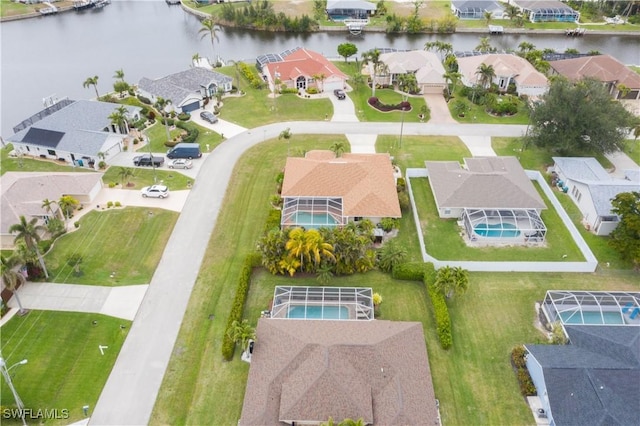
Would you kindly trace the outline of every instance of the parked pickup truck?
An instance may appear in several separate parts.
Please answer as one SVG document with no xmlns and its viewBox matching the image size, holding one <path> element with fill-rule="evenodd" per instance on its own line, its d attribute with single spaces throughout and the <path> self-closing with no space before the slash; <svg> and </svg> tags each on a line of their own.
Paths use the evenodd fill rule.
<svg viewBox="0 0 640 426">
<path fill-rule="evenodd" d="M 160 167 L 164 162 L 164 157 L 160 156 L 153 156 L 150 154 L 144 154 L 139 156 L 134 157 L 133 160 L 134 166 L 151 166 Z"/>
</svg>

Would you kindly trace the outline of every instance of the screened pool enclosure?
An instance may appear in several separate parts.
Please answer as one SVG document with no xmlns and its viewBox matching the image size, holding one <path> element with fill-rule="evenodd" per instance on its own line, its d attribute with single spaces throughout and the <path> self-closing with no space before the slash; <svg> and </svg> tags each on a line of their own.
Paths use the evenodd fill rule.
<svg viewBox="0 0 640 426">
<path fill-rule="evenodd" d="M 564 325 L 629 325 L 640 326 L 640 292 L 616 292 L 594 291 L 559 291 L 547 291 L 542 306 L 543 312 L 549 323 L 560 322 Z"/>
<path fill-rule="evenodd" d="M 334 227 L 344 225 L 346 220 L 343 215 L 343 209 L 342 198 L 310 197 L 288 197 L 284 199 L 281 220 L 281 227 L 303 227 L 306 229 L 315 229 L 323 227 Z"/>
<path fill-rule="evenodd" d="M 498 241 L 516 244 L 535 243 L 539 243 L 544 242 L 546 235 L 546 227 L 536 209 L 464 209 L 462 220 L 467 236 L 472 241 Z"/>
<path fill-rule="evenodd" d="M 271 318 L 317 320 L 374 320 L 374 309 L 371 288 L 329 287 L 283 286 L 276 286 L 274 293 L 273 303 L 270 314 Z"/>
</svg>

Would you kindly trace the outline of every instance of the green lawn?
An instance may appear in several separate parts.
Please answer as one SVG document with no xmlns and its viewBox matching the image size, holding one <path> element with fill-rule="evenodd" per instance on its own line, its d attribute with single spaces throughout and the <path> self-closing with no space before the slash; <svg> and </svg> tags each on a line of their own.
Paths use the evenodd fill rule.
<svg viewBox="0 0 640 426">
<path fill-rule="evenodd" d="M 112 209 L 99 212 L 94 210 L 80 219 L 80 228 L 59 238 L 45 258 L 51 282 L 114 286 L 149 283 L 178 217 L 177 213 L 161 209 L 127 207 L 122 209 Z M 75 252 L 81 253 L 83 259 L 81 266 L 81 275 L 77 276 L 66 262 L 67 256 Z M 114 278 L 109 278 L 112 272 L 116 273 Z"/>
<path fill-rule="evenodd" d="M 505 247 L 488 247 L 476 248 L 468 247 L 459 235 L 460 230 L 455 219 L 439 219 L 429 182 L 426 178 L 411 179 L 412 188 L 418 211 L 428 253 L 439 260 L 509 261 L 561 261 L 566 254 L 565 261 L 585 261 L 583 257 L 560 218 L 538 187 L 537 183 L 534 184 L 548 208 L 542 212 L 541 217 L 547 228 L 546 247 L 523 247 L 519 246 Z"/>
<path fill-rule="evenodd" d="M 496 124 L 528 124 L 529 120 L 526 104 L 520 101 L 518 112 L 512 116 L 503 116 L 503 117 L 491 115 L 485 111 L 485 107 L 481 105 L 477 105 L 468 100 L 465 96 L 460 95 L 460 87 L 458 87 L 454 94 L 454 96 L 449 100 L 448 105 L 451 115 L 455 120 L 461 123 L 473 123 Z M 453 110 L 453 106 L 458 99 L 462 99 L 467 106 L 468 110 L 464 117 L 459 117 Z"/>
<path fill-rule="evenodd" d="M 9 171 L 32 172 L 91 172 L 91 170 L 84 168 L 74 168 L 52 160 L 34 159 L 29 157 L 15 158 L 9 157 L 9 153 L 13 150 L 12 144 L 9 144 L 1 149 L 0 150 L 0 175 L 1 175 Z"/>
<path fill-rule="evenodd" d="M 472 156 L 464 143 L 457 136 L 403 136 L 402 141 L 402 147 L 400 147 L 399 136 L 393 135 L 379 135 L 376 142 L 376 152 L 388 152 L 394 156 L 394 160 L 403 171 L 407 168 L 424 168 L 426 160 L 437 161 L 459 161 L 463 158 Z"/>
<path fill-rule="evenodd" d="M 210 129 L 201 126 L 191 121 L 187 121 L 185 125 L 189 128 L 196 128 L 199 132 L 198 137 L 195 142 L 199 144 L 202 152 L 210 152 L 223 141 L 222 136 L 214 131 Z M 151 140 L 151 152 L 162 153 L 167 152 L 170 148 L 163 144 L 167 139 L 165 126 L 157 120 L 153 125 L 144 130 L 145 135 Z M 178 136 L 185 130 L 175 127 L 169 130 L 171 138 Z M 146 146 L 138 149 L 141 153 L 148 152 L 149 148 Z M 207 151 L 207 145 L 209 145 L 209 150 Z"/>
<path fill-rule="evenodd" d="M 636 164 L 640 164 L 640 141 L 632 139 L 629 139 L 624 142 L 623 150 Z"/>
<path fill-rule="evenodd" d="M 120 166 L 111 166 L 107 169 L 103 178 L 104 184 L 108 186 L 111 183 L 115 183 L 124 189 L 138 190 L 145 186 L 153 185 L 155 183 L 162 183 L 168 186 L 169 190 L 183 190 L 189 188 L 189 183 L 193 183 L 193 179 L 183 174 L 178 170 L 170 170 L 166 165 L 159 169 L 156 169 L 155 174 L 152 168 L 133 168 L 134 175 L 128 179 L 128 183 L 132 186 L 127 186 L 127 181 L 123 188 L 120 175 Z M 192 161 L 203 161 L 202 159 Z"/>
<path fill-rule="evenodd" d="M 13 383 L 26 408 L 33 409 L 34 416 L 38 409 L 46 410 L 58 409 L 59 414 L 64 409 L 68 410 L 69 419 L 47 420 L 46 425 L 66 425 L 84 418 L 82 407 L 87 404 L 93 411 L 100 394 L 129 330 L 130 321 L 94 314 L 42 311 L 31 311 L 28 315 L 21 317 L 16 316 L 3 326 L 1 335 L 2 355 L 10 365 L 27 358 L 28 363 L 11 370 Z M 2 380 L 2 407 L 14 406 L 13 396 L 4 380 Z M 17 425 L 22 422 L 3 419 L 2 424 Z M 103 356 L 100 352 L 99 345 L 106 346 Z M 35 424 L 40 421 L 27 419 L 29 424 Z M 91 323 L 97 321 L 96 326 Z"/>
</svg>

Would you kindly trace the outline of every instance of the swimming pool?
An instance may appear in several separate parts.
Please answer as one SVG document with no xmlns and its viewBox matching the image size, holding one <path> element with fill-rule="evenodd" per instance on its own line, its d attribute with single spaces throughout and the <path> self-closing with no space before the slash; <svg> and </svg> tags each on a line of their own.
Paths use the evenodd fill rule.
<svg viewBox="0 0 640 426">
<path fill-rule="evenodd" d="M 328 213 L 318 213 L 300 212 L 296 212 L 291 219 L 295 224 L 299 226 L 303 226 L 308 229 L 312 228 L 327 227 L 334 227 L 339 223 Z"/>
<path fill-rule="evenodd" d="M 505 238 L 509 238 L 518 237 L 520 234 L 520 232 L 514 224 L 508 223 L 506 222 L 501 224 L 488 224 L 484 223 L 476 225 L 474 228 L 474 232 L 478 235 L 484 237 Z"/>
<path fill-rule="evenodd" d="M 624 324 L 624 321 L 620 313 L 616 312 L 602 312 L 602 317 L 599 311 L 583 311 L 582 315 L 584 319 L 584 323 L 579 312 L 571 311 L 572 312 L 567 311 L 565 312 L 560 312 L 560 315 L 564 324 L 586 324 L 592 325 L 601 324 L 611 325 L 616 324 Z"/>
<path fill-rule="evenodd" d="M 340 320 L 349 319 L 349 311 L 347 307 L 343 306 L 316 306 L 294 305 L 290 305 L 288 311 L 287 318 L 302 319 L 329 319 Z"/>
</svg>

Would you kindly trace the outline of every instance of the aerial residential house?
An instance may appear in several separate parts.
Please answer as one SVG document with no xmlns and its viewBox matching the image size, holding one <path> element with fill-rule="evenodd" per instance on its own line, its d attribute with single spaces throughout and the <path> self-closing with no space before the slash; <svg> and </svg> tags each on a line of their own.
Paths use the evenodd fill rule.
<svg viewBox="0 0 640 426">
<path fill-rule="evenodd" d="M 550 61 L 550 63 L 553 74 L 558 74 L 567 78 L 571 81 L 577 81 L 586 77 L 593 78 L 602 82 L 608 90 L 611 96 L 615 99 L 622 100 L 636 115 L 640 115 L 640 75 L 636 73 L 615 58 L 609 55 L 596 55 L 562 60 Z"/>
<path fill-rule="evenodd" d="M 564 345 L 536 344 L 526 344 L 526 365 L 537 391 L 537 396 L 544 411 L 545 423 L 553 426 L 572 425 L 626 425 L 637 424 L 640 417 L 640 328 L 640 292 L 548 291 L 542 304 L 542 312 L 550 324 L 560 323 L 569 343 Z"/>
<path fill-rule="evenodd" d="M 432 192 L 440 218 L 457 218 L 468 239 L 473 242 L 478 241 L 520 244 L 545 241 L 546 229 L 539 213 L 547 207 L 519 162 L 515 157 L 475 157 L 464 159 L 464 164 L 454 161 L 429 161 L 425 162 Z"/>
<path fill-rule="evenodd" d="M 17 155 L 23 155 L 61 161 L 73 166 L 97 169 L 102 157 L 107 163 L 116 154 L 122 151 L 127 138 L 128 124 L 117 125 L 110 117 L 120 105 L 111 103 L 85 100 L 80 101 L 62 100 L 29 118 L 14 128 L 15 134 L 5 140 L 12 143 Z M 139 121 L 141 108 L 132 106 L 125 106 L 127 112 L 126 117 L 129 122 Z"/>
<path fill-rule="evenodd" d="M 330 19 L 336 21 L 342 21 L 348 19 L 367 19 L 375 13 L 376 9 L 376 5 L 371 2 L 360 0 L 327 0 L 326 12 Z"/>
<path fill-rule="evenodd" d="M 422 93 L 437 93 L 441 94 L 446 87 L 446 82 L 443 76 L 445 71 L 438 57 L 435 53 L 422 50 L 415 50 L 413 51 L 401 51 L 382 53 L 379 57 L 380 62 L 386 66 L 382 68 L 382 73 L 376 74 L 376 83 L 384 85 L 393 85 L 397 83 L 400 76 L 408 74 L 414 74 L 419 87 Z M 373 69 L 373 64 L 369 62 L 369 72 L 371 76 Z"/>
<path fill-rule="evenodd" d="M 504 19 L 504 6 L 500 1 L 494 0 L 453 0 L 451 3 L 451 9 L 454 15 L 461 19 L 484 19 L 486 11 L 492 14 L 491 15 L 492 19 Z"/>
<path fill-rule="evenodd" d="M 345 89 L 347 76 L 343 73 L 330 61 L 320 54 L 300 47 L 277 54 L 260 55 L 257 59 L 257 65 L 263 74 L 263 78 L 268 82 L 270 89 L 274 90 L 276 80 L 290 88 L 296 88 L 300 91 L 304 91 L 309 88 L 315 88 L 321 92 L 331 92 L 336 89 Z"/>
<path fill-rule="evenodd" d="M 413 322 L 326 320 L 315 320 L 260 318 L 258 322 L 254 347 L 239 425 L 317 425 L 328 420 L 361 419 L 368 425 L 438 425 L 439 421 L 426 347 L 421 323 Z"/>
<path fill-rule="evenodd" d="M 369 219 L 375 223 L 386 217 L 399 218 L 401 214 L 396 187 L 396 179 L 389 154 L 358 154 L 346 153 L 336 159 L 334 152 L 318 150 L 308 152 L 304 158 L 292 157 L 287 158 L 281 195 L 283 200 L 281 227 L 301 226 L 307 228 L 346 226 L 347 222 Z"/>
<path fill-rule="evenodd" d="M 586 228 L 597 235 L 608 235 L 618 226 L 619 218 L 612 210 L 611 200 L 621 193 L 627 192 L 640 191 L 640 180 L 638 180 L 638 171 L 630 170 L 626 172 L 627 179 L 614 178 L 605 170 L 595 158 L 589 157 L 553 157 L 554 162 L 553 171 L 557 175 L 558 185 L 564 189 L 579 209 L 583 217 L 582 222 Z"/>
<path fill-rule="evenodd" d="M 578 23 L 581 14 L 564 3 L 558 0 L 513 0 L 511 3 L 516 5 L 521 11 L 524 16 L 528 18 L 532 22 L 573 22 Z"/>
<path fill-rule="evenodd" d="M 155 103 L 159 97 L 170 102 L 174 110 L 187 113 L 201 108 L 204 103 L 204 99 L 214 97 L 220 92 L 227 93 L 232 90 L 232 78 L 220 73 L 200 67 L 193 67 L 186 70 L 160 78 L 154 80 L 144 77 L 138 82 L 137 89 L 139 94 L 148 98 Z"/>
<path fill-rule="evenodd" d="M 63 195 L 70 195 L 82 204 L 90 204 L 102 188 L 102 173 L 17 172 L 7 172 L 0 179 L 1 214 L 0 221 L 0 242 L 3 249 L 13 248 L 15 235 L 10 233 L 9 229 L 12 225 L 20 222 L 20 216 L 24 216 L 29 221 L 33 218 L 39 219 L 37 224 L 43 225 L 53 218 L 63 218 L 57 203 L 51 205 L 49 210 L 42 206 L 44 200 L 58 201 Z"/>
<path fill-rule="evenodd" d="M 549 86 L 549 82 L 545 75 L 536 70 L 527 60 L 519 56 L 512 54 L 500 54 L 494 53 L 490 54 L 478 55 L 458 58 L 459 71 L 462 75 L 462 83 L 466 86 L 471 87 L 477 84 L 479 76 L 477 71 L 481 64 L 491 65 L 493 67 L 495 74 L 493 81 L 498 87 L 503 92 L 507 90 L 510 83 L 514 83 L 518 94 L 533 97 L 539 97 L 548 91 Z"/>
</svg>

